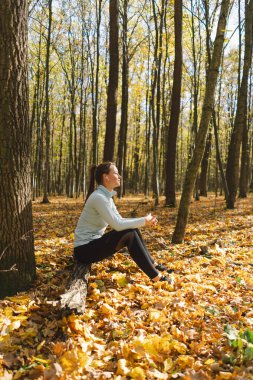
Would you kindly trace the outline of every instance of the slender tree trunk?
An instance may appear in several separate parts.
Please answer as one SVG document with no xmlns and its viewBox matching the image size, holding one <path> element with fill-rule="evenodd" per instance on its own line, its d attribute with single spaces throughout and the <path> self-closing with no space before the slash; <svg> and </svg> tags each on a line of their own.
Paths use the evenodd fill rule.
<svg viewBox="0 0 253 380">
<path fill-rule="evenodd" d="M 85 62 L 85 48 L 86 50 L 85 41 L 85 17 L 84 19 L 85 12 L 85 8 L 84 4 L 81 5 L 82 21 L 82 36 L 81 59 L 81 67 L 80 90 L 80 123 L 79 144 L 79 148 L 78 171 L 78 194 L 79 196 L 82 190 L 84 196 L 86 189 L 85 186 L 86 150 L 86 117 L 87 95 L 86 93 L 87 87 L 84 86 Z"/>
<path fill-rule="evenodd" d="M 225 30 L 230 6 L 230 0 L 222 0 L 221 7 L 217 30 L 211 62 L 209 68 L 208 67 L 207 80 L 205 94 L 201 118 L 196 140 L 196 146 L 191 160 L 188 166 L 185 178 L 177 219 L 176 227 L 172 239 L 173 243 L 181 243 L 183 240 L 187 223 L 190 203 L 198 171 L 205 148 L 205 142 L 214 104 L 214 97 L 221 60 L 224 43 Z"/>
<path fill-rule="evenodd" d="M 228 199 L 226 201 L 228 209 L 234 209 L 239 180 L 239 171 L 240 153 L 243 131 L 247 122 L 248 79 L 252 61 L 252 44 L 253 22 L 253 0 L 251 0 L 245 9 L 245 44 L 244 61 L 243 72 L 239 94 L 238 96 L 237 109 L 228 152 L 228 157 L 226 171 L 226 176 L 229 193 Z"/>
<path fill-rule="evenodd" d="M 110 0 L 110 31 L 109 52 L 110 56 L 109 77 L 107 104 L 106 131 L 105 137 L 104 152 L 104 161 L 108 160 L 113 161 L 114 154 L 115 138 L 116 127 L 117 105 L 118 84 L 119 68 L 119 46 L 118 37 L 119 33 L 118 16 L 119 12 L 118 7 L 118 0 Z"/>
<path fill-rule="evenodd" d="M 249 189 L 250 192 L 253 192 L 253 135 L 251 138 L 251 161 L 252 159 L 251 164 L 251 169 L 250 167 L 251 173 L 251 179 Z"/>
<path fill-rule="evenodd" d="M 151 89 L 151 97 L 150 102 L 152 121 L 153 126 L 152 141 L 153 147 L 152 151 L 153 155 L 153 169 L 152 180 L 153 196 L 155 200 L 155 206 L 159 205 L 159 183 L 158 162 L 158 130 L 159 126 L 157 124 L 157 119 L 156 114 L 157 110 L 155 106 L 156 102 L 155 103 L 156 97 L 157 86 L 158 74 L 158 61 L 159 39 L 159 35 L 158 22 L 157 15 L 155 7 L 155 0 L 152 0 L 153 15 L 155 24 L 155 36 L 154 57 L 153 70 Z"/>
<path fill-rule="evenodd" d="M 26 289 L 35 278 L 35 263 L 33 234 L 31 190 L 31 129 L 29 125 L 28 106 L 27 36 L 27 19 L 28 5 L 27 1 L 6 0 L 0 2 L 0 135 L 0 229 L 0 298 L 14 294 L 18 291 Z"/>
<path fill-rule="evenodd" d="M 66 113 L 65 100 L 66 102 L 66 95 L 64 95 L 63 102 L 63 108 L 62 113 L 63 111 L 62 120 L 60 144 L 59 159 L 58 167 L 57 186 L 57 194 L 60 195 L 62 194 L 62 186 L 61 182 L 62 166 L 63 148 L 63 140 L 65 127 Z"/>
<path fill-rule="evenodd" d="M 249 182 L 249 167 L 250 157 L 249 136 L 248 126 L 249 127 L 247 120 L 246 122 L 243 131 L 242 142 L 241 163 L 240 173 L 239 190 L 239 198 L 243 198 L 247 197 Z"/>
<path fill-rule="evenodd" d="M 137 107 L 136 114 L 137 112 L 136 119 L 135 138 L 135 142 L 133 158 L 134 162 L 133 179 L 133 188 L 137 194 L 139 192 L 140 184 L 139 185 L 140 179 L 139 169 L 140 153 L 140 106 L 140 102 Z"/>
<path fill-rule="evenodd" d="M 223 188 L 225 193 L 225 197 L 227 200 L 228 194 L 228 189 L 225 174 L 223 168 L 223 166 L 220 153 L 219 141 L 218 128 L 216 120 L 216 114 L 214 110 L 213 109 L 212 115 L 214 131 L 215 140 L 216 154 L 216 158 L 220 172 L 222 181 Z"/>
<path fill-rule="evenodd" d="M 49 10 L 48 21 L 47 41 L 46 52 L 45 75 L 46 75 L 45 92 L 45 118 L 46 140 L 45 163 L 44 172 L 43 187 L 44 191 L 42 203 L 49 203 L 48 194 L 49 181 L 50 161 L 50 109 L 49 90 L 49 86 L 50 60 L 51 38 L 52 16 L 52 4 L 53 0 L 48 0 L 48 12 Z"/>
<path fill-rule="evenodd" d="M 150 43 L 150 39 L 149 37 L 148 44 L 148 65 L 147 84 L 148 82 L 146 93 L 146 108 L 145 106 L 146 112 L 146 118 L 145 139 L 146 143 L 145 148 L 145 173 L 144 190 L 145 196 L 148 197 L 149 189 L 149 175 L 150 153 L 150 149 L 151 121 L 151 117 L 150 96 Z"/>
<path fill-rule="evenodd" d="M 128 13 L 127 15 L 128 7 L 128 0 L 124 0 L 123 9 L 123 16 L 122 25 L 123 29 L 122 34 L 122 46 L 123 50 L 122 55 L 122 92 L 121 115 L 121 119 L 119 135 L 118 152 L 117 156 L 118 168 L 121 174 L 122 178 L 122 184 L 119 191 L 119 197 L 123 197 L 123 189 L 125 176 L 126 166 L 125 157 L 125 153 L 127 146 L 126 142 L 127 136 L 128 111 L 128 104 L 129 70 L 128 43 L 127 37 L 128 25 Z"/>
<path fill-rule="evenodd" d="M 201 164 L 201 172 L 199 178 L 199 195 L 202 196 L 207 197 L 207 176 L 209 159 L 212 143 L 212 132 L 210 131 L 207 139 L 204 153 Z"/>
<path fill-rule="evenodd" d="M 182 74 L 182 0 L 174 1 L 174 14 L 175 36 L 175 51 L 174 72 L 172 93 L 171 106 L 170 122 L 169 122 L 167 142 L 166 163 L 166 186 L 165 184 L 166 205 L 172 207 L 176 207 L 176 152 L 178 128 L 179 123 L 180 111 L 181 90 Z"/>
<path fill-rule="evenodd" d="M 250 155 L 251 159 L 249 163 L 249 192 L 252 192 L 253 190 L 253 132 L 251 128 L 250 145 L 250 147 L 249 148 L 251 153 Z M 252 115 L 251 117 L 252 111 L 252 73 L 253 71 L 251 66 L 250 75 L 250 81 L 249 86 L 250 90 L 249 97 L 249 113 L 248 124 L 249 126 L 252 125 Z"/>
<path fill-rule="evenodd" d="M 99 86 L 99 82 L 100 60 L 100 36 L 101 16 L 101 12 L 102 0 L 98 0 L 98 4 L 96 0 L 96 1 L 96 12 L 97 24 L 96 47 L 96 69 L 95 76 L 94 81 L 95 79 L 95 85 L 94 87 L 95 93 L 93 96 L 93 104 L 92 117 L 93 127 L 92 131 L 93 151 L 92 155 L 93 157 L 93 164 L 97 164 L 98 158 L 98 106 Z"/>
<path fill-rule="evenodd" d="M 211 141 L 212 135 L 210 130 L 209 138 L 207 138 L 206 143 L 205 149 L 201 164 L 201 171 L 197 178 L 195 189 L 195 199 L 198 200 L 200 199 L 200 195 L 207 196 L 207 173 L 208 167 L 209 155 L 211 151 Z M 209 0 L 204 0 L 205 18 L 206 40 L 206 49 L 207 53 L 206 62 L 206 81 L 207 79 L 207 75 L 208 69 L 210 65 L 211 59 L 211 43 L 210 30 L 211 28 L 210 24 L 209 5 Z M 197 129 L 196 132 L 197 134 Z"/>
</svg>

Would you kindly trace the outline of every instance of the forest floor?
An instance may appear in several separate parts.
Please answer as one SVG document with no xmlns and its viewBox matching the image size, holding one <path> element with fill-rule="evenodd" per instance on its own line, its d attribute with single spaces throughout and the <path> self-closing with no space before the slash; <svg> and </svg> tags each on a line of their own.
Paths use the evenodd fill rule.
<svg viewBox="0 0 253 380">
<path fill-rule="evenodd" d="M 210 196 L 197 202 L 193 201 L 184 243 L 176 245 L 170 243 L 176 220 L 176 210 L 159 206 L 155 211 L 160 223 L 153 229 L 143 228 L 142 232 L 153 257 L 173 269 L 174 286 L 161 282 L 154 284 L 140 271 L 127 254 L 119 253 L 112 258 L 92 266 L 85 314 L 64 316 L 59 308 L 59 297 L 63 292 L 71 269 L 74 230 L 83 205 L 83 200 L 67 200 L 62 197 L 51 198 L 51 204 L 41 205 L 39 201 L 33 202 L 35 242 L 37 269 L 37 279 L 30 290 L 0 301 L 0 379 L 101 379 L 139 379 L 182 379 L 186 380 L 225 379 L 253 379 L 253 195 L 246 199 L 238 199 L 235 210 L 226 210 L 223 197 Z M 117 207 L 123 216 L 140 216 L 152 210 L 152 199 L 147 201 L 141 196 L 116 200 Z"/>
</svg>

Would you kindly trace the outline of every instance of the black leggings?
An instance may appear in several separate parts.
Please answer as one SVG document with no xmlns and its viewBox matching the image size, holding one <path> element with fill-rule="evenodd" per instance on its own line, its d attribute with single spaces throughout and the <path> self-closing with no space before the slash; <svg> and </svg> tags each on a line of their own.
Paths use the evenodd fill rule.
<svg viewBox="0 0 253 380">
<path fill-rule="evenodd" d="M 91 241 L 87 244 L 80 246 L 74 248 L 74 258 L 79 261 L 85 264 L 89 264 L 100 261 L 114 254 L 122 248 L 126 246 L 128 249 L 130 255 L 135 262 L 151 279 L 156 277 L 160 272 L 154 267 L 154 261 L 150 255 L 146 246 L 138 229 L 128 229 L 121 231 L 111 231 L 105 234 L 100 238 Z"/>
</svg>

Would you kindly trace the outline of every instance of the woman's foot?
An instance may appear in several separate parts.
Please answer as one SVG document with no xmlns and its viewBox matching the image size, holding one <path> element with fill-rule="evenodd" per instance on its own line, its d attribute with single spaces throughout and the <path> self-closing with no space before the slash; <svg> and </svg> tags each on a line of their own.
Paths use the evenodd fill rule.
<svg viewBox="0 0 253 380">
<path fill-rule="evenodd" d="M 161 281 L 165 282 L 166 280 L 169 284 L 173 284 L 174 280 L 172 278 L 165 276 L 161 274 L 160 274 L 154 278 L 152 278 L 152 281 L 155 282 Z"/>
<path fill-rule="evenodd" d="M 160 281 L 166 281 L 170 284 L 173 284 L 174 282 L 173 278 L 165 276 L 162 276 L 160 279 Z"/>
</svg>

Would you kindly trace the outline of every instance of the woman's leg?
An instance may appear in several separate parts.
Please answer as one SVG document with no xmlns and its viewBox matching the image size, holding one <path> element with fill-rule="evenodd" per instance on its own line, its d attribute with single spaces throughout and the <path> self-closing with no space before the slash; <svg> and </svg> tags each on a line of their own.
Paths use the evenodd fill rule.
<svg viewBox="0 0 253 380">
<path fill-rule="evenodd" d="M 124 231 L 114 231 L 114 230 L 104 234 L 101 238 L 95 239 L 87 244 L 80 246 L 74 248 L 74 258 L 79 261 L 85 264 L 89 264 L 101 261 L 106 258 L 111 256 L 116 252 L 115 248 L 121 238 L 125 235 L 128 230 Z"/>
<path fill-rule="evenodd" d="M 144 240 L 143 239 L 142 235 L 139 229 L 135 229 L 135 230 L 137 233 L 145 249 L 149 256 L 151 261 L 152 261 L 153 264 L 155 264 L 155 262 L 151 255 L 150 254 L 148 249 L 146 245 Z"/>
<path fill-rule="evenodd" d="M 172 269 L 168 269 L 164 264 L 159 264 L 155 261 L 154 260 L 151 256 L 146 246 L 145 242 L 142 237 L 141 233 L 138 228 L 137 230 L 136 228 L 136 231 L 142 242 L 146 250 L 149 254 L 150 258 L 154 265 L 156 269 L 160 270 L 161 271 L 167 271 L 168 273 L 172 273 L 173 271 Z"/>
<path fill-rule="evenodd" d="M 101 238 L 93 240 L 89 243 L 82 246 L 76 247 L 74 250 L 74 257 L 79 261 L 85 264 L 89 264 L 100 261 L 112 255 L 125 246 L 127 246 L 130 254 L 133 259 L 136 263 L 149 277 L 153 279 L 159 275 L 159 271 L 155 269 L 147 249 L 146 250 L 140 239 L 136 230 L 128 229 L 130 230 L 118 231 L 111 231 L 105 234 Z"/>
<path fill-rule="evenodd" d="M 159 276 L 159 271 L 154 267 L 153 260 L 150 255 L 147 249 L 140 238 L 138 232 L 134 229 L 126 233 L 119 241 L 116 247 L 116 252 L 125 246 L 128 246 L 129 253 L 135 262 L 143 271 L 149 277 L 152 279 Z"/>
</svg>

